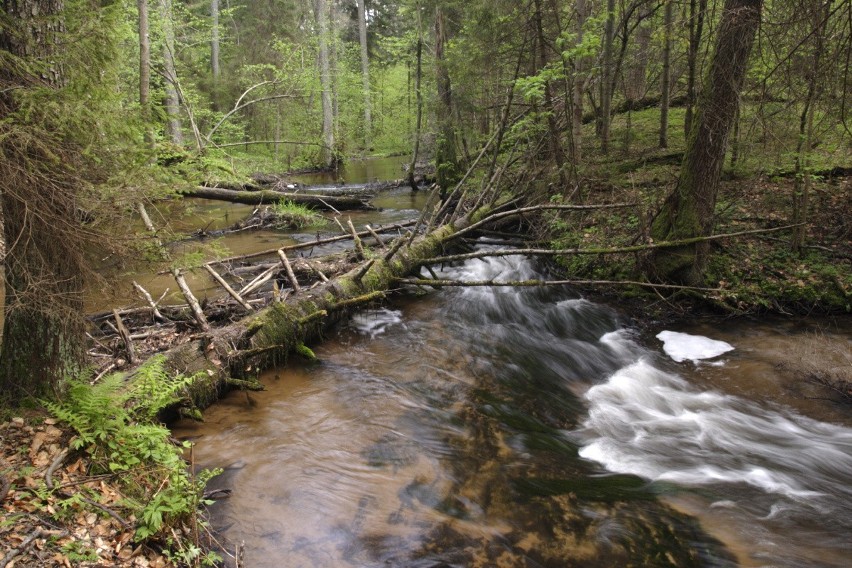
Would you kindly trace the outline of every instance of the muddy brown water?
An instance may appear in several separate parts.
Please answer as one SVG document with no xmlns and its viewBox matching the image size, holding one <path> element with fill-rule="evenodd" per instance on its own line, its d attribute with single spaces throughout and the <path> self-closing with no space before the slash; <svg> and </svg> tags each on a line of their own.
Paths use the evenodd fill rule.
<svg viewBox="0 0 852 568">
<path fill-rule="evenodd" d="M 848 566 L 852 520 L 852 423 L 829 402 L 804 399 L 794 377 L 776 364 L 812 326 L 765 323 L 683 327 L 677 330 L 729 341 L 736 349 L 706 363 L 675 363 L 663 355 L 659 341 L 640 336 L 611 308 L 582 298 L 568 290 L 455 289 L 403 296 L 384 308 L 361 312 L 315 347 L 318 363 L 296 360 L 264 375 L 265 393 L 233 392 L 206 413 L 205 423 L 177 423 L 174 434 L 193 441 L 196 466 L 225 468 L 212 486 L 232 488 L 234 495 L 211 506 L 213 524 L 229 543 L 245 543 L 245 566 L 603 566 Z M 527 279 L 544 275 L 534 261 L 510 257 L 443 268 L 446 277 L 470 279 Z M 849 346 L 852 329 L 848 321 L 822 331 L 826 340 Z"/>
</svg>

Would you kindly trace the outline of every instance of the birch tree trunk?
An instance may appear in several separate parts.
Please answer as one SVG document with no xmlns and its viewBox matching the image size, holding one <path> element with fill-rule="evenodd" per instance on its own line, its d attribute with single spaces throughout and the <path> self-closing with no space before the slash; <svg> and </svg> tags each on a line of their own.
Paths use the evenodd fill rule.
<svg viewBox="0 0 852 568">
<path fill-rule="evenodd" d="M 219 26 L 219 0 L 211 0 L 211 6 L 210 10 L 211 18 L 211 72 L 213 77 L 214 83 L 218 82 L 220 75 L 220 49 Z"/>
</svg>

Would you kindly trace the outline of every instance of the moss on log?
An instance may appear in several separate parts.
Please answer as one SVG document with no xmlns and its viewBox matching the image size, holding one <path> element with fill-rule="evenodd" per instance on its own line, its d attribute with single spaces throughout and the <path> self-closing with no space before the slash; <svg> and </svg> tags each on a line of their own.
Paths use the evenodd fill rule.
<svg viewBox="0 0 852 568">
<path fill-rule="evenodd" d="M 203 187 L 198 187 L 193 189 L 180 191 L 182 196 L 187 197 L 202 198 L 254 205 L 267 204 L 272 204 L 282 201 L 286 201 L 314 209 L 329 210 L 368 210 L 373 208 L 368 201 L 367 196 L 332 196 L 309 194 L 285 193 L 272 190 L 242 191 L 221 188 Z"/>
<path fill-rule="evenodd" d="M 464 218 L 451 225 L 445 225 L 413 241 L 410 247 L 403 247 L 390 260 L 378 255 L 342 275 L 310 290 L 293 295 L 283 302 L 275 303 L 228 326 L 212 330 L 199 339 L 176 347 L 164 353 L 166 368 L 175 372 L 198 377 L 191 386 L 189 394 L 194 404 L 201 409 L 214 403 L 228 387 L 229 379 L 252 379 L 262 371 L 285 362 L 289 352 L 319 337 L 323 330 L 341 319 L 349 309 L 382 298 L 398 279 L 417 269 L 424 259 L 438 254 L 457 231 L 469 225 L 470 221 Z M 363 272 L 368 262 L 370 268 Z"/>
</svg>

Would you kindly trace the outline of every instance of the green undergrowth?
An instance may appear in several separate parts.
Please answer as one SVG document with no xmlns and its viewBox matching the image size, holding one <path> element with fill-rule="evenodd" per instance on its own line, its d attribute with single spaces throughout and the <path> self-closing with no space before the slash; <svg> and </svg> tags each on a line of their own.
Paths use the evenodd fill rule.
<svg viewBox="0 0 852 568">
<path fill-rule="evenodd" d="M 321 215 L 305 206 L 288 201 L 279 201 L 272 205 L 271 208 L 277 219 L 276 223 L 286 228 L 299 229 L 326 223 L 325 218 Z"/>
<path fill-rule="evenodd" d="M 130 382 L 121 374 L 111 374 L 93 386 L 82 380 L 71 381 L 67 393 L 60 402 L 44 401 L 45 406 L 55 417 L 68 424 L 76 433 L 70 444 L 71 449 L 84 453 L 90 464 L 90 475 L 112 474 L 119 480 L 123 496 L 120 513 L 124 518 L 135 520 L 135 537 L 137 541 L 158 544 L 176 564 L 189 566 L 210 565 L 219 560 L 216 554 L 204 550 L 198 532 L 207 526 L 198 511 L 204 505 L 203 494 L 207 482 L 220 472 L 215 469 L 192 473 L 182 457 L 190 443 L 175 443 L 166 427 L 156 418 L 162 409 L 181 403 L 187 398 L 186 390 L 195 378 L 166 373 L 163 356 L 155 356 L 138 369 Z"/>
</svg>

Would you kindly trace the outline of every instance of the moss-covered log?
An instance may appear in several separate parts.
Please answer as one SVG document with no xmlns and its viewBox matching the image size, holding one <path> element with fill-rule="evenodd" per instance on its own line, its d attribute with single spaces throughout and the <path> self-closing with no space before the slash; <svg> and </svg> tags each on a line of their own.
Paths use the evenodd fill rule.
<svg viewBox="0 0 852 568">
<path fill-rule="evenodd" d="M 457 231 L 469 225 L 468 219 L 464 218 L 451 225 L 445 225 L 425 236 L 415 239 L 410 247 L 403 247 L 389 260 L 377 255 L 339 277 L 310 290 L 295 294 L 284 302 L 276 303 L 229 326 L 212 330 L 200 339 L 175 347 L 165 353 L 167 368 L 187 375 L 196 374 L 198 378 L 192 385 L 190 395 L 195 405 L 204 408 L 213 403 L 228 386 L 228 378 L 252 378 L 263 370 L 284 362 L 289 352 L 317 338 L 323 329 L 339 320 L 348 310 L 367 301 L 379 299 L 384 291 L 394 287 L 397 279 L 410 273 L 422 264 L 424 259 L 440 253 L 443 247 Z M 371 266 L 364 272 L 367 262 Z"/>
<path fill-rule="evenodd" d="M 369 203 L 367 196 L 343 196 L 337 195 L 331 196 L 310 194 L 288 193 L 271 190 L 245 191 L 238 191 L 229 189 L 208 187 L 198 187 L 180 192 L 185 197 L 190 197 L 219 200 L 252 205 L 269 204 L 286 201 L 314 209 L 328 210 L 333 211 L 374 209 Z"/>
</svg>

